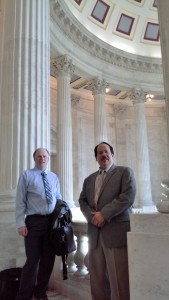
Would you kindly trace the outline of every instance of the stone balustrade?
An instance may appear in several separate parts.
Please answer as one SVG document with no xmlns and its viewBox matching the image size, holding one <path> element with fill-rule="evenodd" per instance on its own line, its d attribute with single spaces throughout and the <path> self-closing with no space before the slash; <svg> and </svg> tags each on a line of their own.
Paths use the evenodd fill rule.
<svg viewBox="0 0 169 300">
<path fill-rule="evenodd" d="M 60 257 L 56 257 L 55 266 L 51 277 L 50 284 L 50 293 L 52 290 L 54 294 L 55 291 L 74 299 L 87 300 L 85 299 L 91 300 L 90 289 L 90 284 L 89 280 L 90 276 L 89 274 L 88 257 L 88 247 L 87 226 L 87 222 L 75 221 L 72 224 L 73 230 L 74 232 L 77 249 L 76 251 L 68 255 L 68 261 L 67 259 L 68 267 L 68 280 L 62 280 L 62 266 Z"/>
</svg>

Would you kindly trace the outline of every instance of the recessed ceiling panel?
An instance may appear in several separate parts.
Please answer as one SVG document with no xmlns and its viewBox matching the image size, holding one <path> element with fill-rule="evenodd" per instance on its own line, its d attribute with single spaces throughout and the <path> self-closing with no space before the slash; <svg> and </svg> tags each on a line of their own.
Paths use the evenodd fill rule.
<svg viewBox="0 0 169 300">
<path fill-rule="evenodd" d="M 130 2 L 134 4 L 135 5 L 139 6 L 143 6 L 145 2 L 145 0 L 128 0 L 128 2 Z"/>
<path fill-rule="evenodd" d="M 79 6 L 82 2 L 82 0 L 75 0 L 75 1 Z"/>
<path fill-rule="evenodd" d="M 160 47 L 160 39 L 159 28 L 159 24 L 157 23 L 153 20 L 147 19 L 149 20 L 145 20 L 145 23 L 143 29 L 142 36 L 140 42 L 147 44 L 147 43 L 150 44 L 150 43 L 155 45 L 159 45 Z"/>
<path fill-rule="evenodd" d="M 133 18 L 122 13 L 118 24 L 116 30 L 117 31 L 118 31 L 125 34 L 130 35 L 134 21 L 134 18 Z"/>
<path fill-rule="evenodd" d="M 152 41 L 159 41 L 159 25 L 157 24 L 148 22 L 147 25 L 144 37 L 144 39 Z"/>
<path fill-rule="evenodd" d="M 79 11 L 82 11 L 87 1 L 88 0 L 70 0 L 75 6 Z"/>
<path fill-rule="evenodd" d="M 95 19 L 103 24 L 110 8 L 111 7 L 104 2 L 105 1 L 98 0 L 96 3 L 96 4 L 91 14 L 92 17 L 95 18 Z"/>
<path fill-rule="evenodd" d="M 157 0 L 154 0 L 153 4 L 154 5 L 152 6 L 157 8 Z"/>
<path fill-rule="evenodd" d="M 91 11 L 88 17 L 90 20 L 91 21 L 97 25 L 101 26 L 105 30 L 110 19 L 114 5 L 113 6 L 112 2 L 110 6 L 110 1 L 104 0 L 97 0 L 96 2 L 95 0 L 95 5 L 93 6 Z"/>
<path fill-rule="evenodd" d="M 139 16 L 128 11 L 122 10 L 121 10 L 120 14 L 117 20 L 117 24 L 113 33 L 116 34 L 123 36 L 125 35 L 127 38 L 132 39 L 133 39 L 135 30 L 139 17 Z"/>
</svg>

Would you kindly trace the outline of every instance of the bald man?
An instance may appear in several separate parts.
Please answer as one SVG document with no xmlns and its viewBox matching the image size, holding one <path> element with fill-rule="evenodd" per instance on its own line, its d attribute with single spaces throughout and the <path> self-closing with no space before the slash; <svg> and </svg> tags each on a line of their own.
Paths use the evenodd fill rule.
<svg viewBox="0 0 169 300">
<path fill-rule="evenodd" d="M 49 153 L 47 149 L 43 148 L 37 148 L 33 154 L 35 165 L 33 169 L 26 170 L 21 174 L 18 182 L 16 198 L 16 224 L 19 235 L 23 237 L 25 243 L 26 261 L 23 267 L 19 291 L 16 300 L 30 300 L 34 295 L 34 299 L 44 300 L 48 299 L 46 294 L 50 276 L 54 267 L 55 254 L 49 242 L 49 230 L 51 215 L 55 207 L 57 200 L 62 199 L 58 177 L 55 173 L 47 171 L 47 166 L 49 159 Z M 48 199 L 44 181 L 44 177 L 46 178 L 50 192 L 50 199 Z"/>
</svg>

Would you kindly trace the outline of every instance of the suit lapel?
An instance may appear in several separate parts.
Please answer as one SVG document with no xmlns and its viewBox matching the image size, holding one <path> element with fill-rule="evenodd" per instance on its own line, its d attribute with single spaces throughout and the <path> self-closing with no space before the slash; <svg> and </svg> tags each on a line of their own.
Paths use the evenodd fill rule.
<svg viewBox="0 0 169 300">
<path fill-rule="evenodd" d="M 91 179 L 91 183 L 92 189 L 91 188 L 92 193 L 91 198 L 92 199 L 94 204 L 96 203 L 94 203 L 95 195 L 95 182 L 98 172 L 98 171 L 94 173 Z"/>
</svg>

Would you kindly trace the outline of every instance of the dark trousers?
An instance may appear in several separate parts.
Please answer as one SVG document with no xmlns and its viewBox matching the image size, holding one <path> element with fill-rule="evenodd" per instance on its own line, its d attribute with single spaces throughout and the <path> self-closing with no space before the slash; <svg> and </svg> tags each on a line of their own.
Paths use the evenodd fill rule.
<svg viewBox="0 0 169 300">
<path fill-rule="evenodd" d="M 25 243 L 26 261 L 23 267 L 22 272 L 19 292 L 17 296 L 16 300 L 30 300 L 33 295 L 39 298 L 42 297 L 42 298 L 46 296 L 46 292 L 48 288 L 49 279 L 53 268 L 55 259 L 55 255 L 54 251 L 51 246 L 49 240 L 49 236 L 50 216 L 31 215 L 26 218 L 26 225 L 28 229 L 28 234 L 25 238 Z"/>
</svg>

